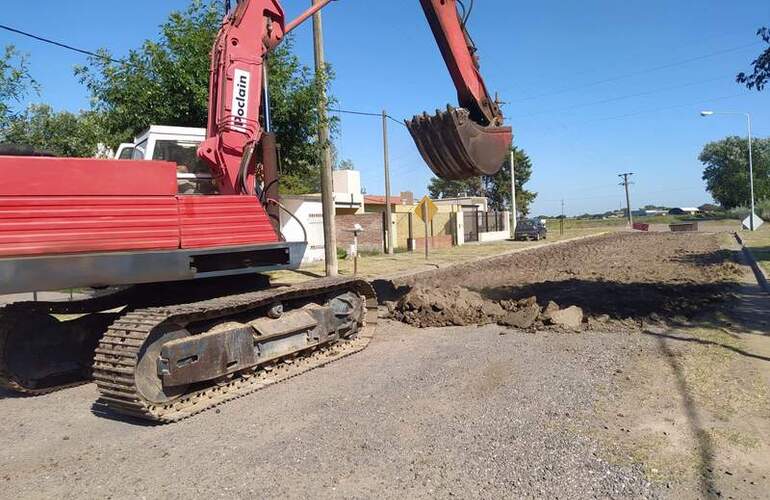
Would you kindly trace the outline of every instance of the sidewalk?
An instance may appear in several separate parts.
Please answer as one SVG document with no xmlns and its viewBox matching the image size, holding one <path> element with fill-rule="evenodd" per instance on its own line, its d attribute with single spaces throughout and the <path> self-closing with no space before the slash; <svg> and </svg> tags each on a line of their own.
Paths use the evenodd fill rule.
<svg viewBox="0 0 770 500">
<path fill-rule="evenodd" d="M 739 235 L 758 263 L 766 273 L 770 273 L 770 225 L 764 224 L 753 232 L 743 230 L 739 231 Z"/>
<path fill-rule="evenodd" d="M 532 241 L 503 241 L 484 243 L 474 243 L 446 249 L 439 249 L 431 252 L 427 261 L 422 250 L 413 252 L 401 252 L 391 255 L 359 256 L 359 277 L 368 279 L 435 269 L 473 260 L 507 253 L 528 248 L 546 245 L 561 241 L 618 230 L 612 227 L 597 227 L 595 228 L 565 230 L 564 235 L 559 236 L 558 231 L 549 233 L 547 240 L 538 242 Z M 297 283 L 324 276 L 324 264 L 318 263 L 307 266 L 295 271 L 280 271 L 269 273 L 272 282 L 288 284 Z M 340 275 L 353 275 L 353 259 L 339 260 Z"/>
</svg>

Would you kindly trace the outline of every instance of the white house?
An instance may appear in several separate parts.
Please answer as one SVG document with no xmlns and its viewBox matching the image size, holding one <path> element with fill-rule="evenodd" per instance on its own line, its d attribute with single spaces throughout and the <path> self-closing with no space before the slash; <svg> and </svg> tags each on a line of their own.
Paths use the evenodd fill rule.
<svg viewBox="0 0 770 500">
<path fill-rule="evenodd" d="M 339 170 L 333 172 L 333 180 L 335 208 L 337 214 L 357 214 L 364 213 L 364 196 L 362 193 L 360 172 L 356 170 Z"/>
<path fill-rule="evenodd" d="M 283 206 L 295 216 L 293 217 L 282 210 L 280 214 L 281 231 L 288 242 L 304 241 L 307 236 L 308 246 L 302 259 L 302 263 L 323 262 L 324 258 L 323 216 L 321 199 L 321 195 L 289 195 L 280 197 Z"/>
</svg>

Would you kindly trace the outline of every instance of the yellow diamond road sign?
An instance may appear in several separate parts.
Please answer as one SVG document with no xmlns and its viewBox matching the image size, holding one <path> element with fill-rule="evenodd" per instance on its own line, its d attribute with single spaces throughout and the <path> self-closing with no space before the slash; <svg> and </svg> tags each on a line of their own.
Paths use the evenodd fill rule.
<svg viewBox="0 0 770 500">
<path fill-rule="evenodd" d="M 419 218 L 425 222 L 430 222 L 438 211 L 438 207 L 428 196 L 424 196 L 415 208 L 414 211 Z M 427 221 L 423 218 L 425 213 L 425 209 L 427 206 Z"/>
</svg>

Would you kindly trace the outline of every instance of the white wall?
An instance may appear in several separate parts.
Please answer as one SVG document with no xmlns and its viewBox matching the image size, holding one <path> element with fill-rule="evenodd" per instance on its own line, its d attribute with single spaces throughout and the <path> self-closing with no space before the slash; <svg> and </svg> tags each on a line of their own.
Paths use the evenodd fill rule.
<svg viewBox="0 0 770 500">
<path fill-rule="evenodd" d="M 360 172 L 355 170 L 339 170 L 333 172 L 333 182 L 335 206 L 339 209 L 350 209 L 354 210 L 358 213 L 364 213 L 364 197 L 361 191 L 361 179 Z"/>
<path fill-rule="evenodd" d="M 360 172 L 355 170 L 337 170 L 333 172 L 333 177 L 334 193 L 361 194 L 361 181 Z"/>
<path fill-rule="evenodd" d="M 509 211 L 503 212 L 503 230 L 494 232 L 479 232 L 479 242 L 501 241 L 511 238 L 510 227 L 510 220 L 511 220 Z"/>
<path fill-rule="evenodd" d="M 281 198 L 281 203 L 299 219 L 307 231 L 308 245 L 302 260 L 303 263 L 319 262 L 324 260 L 324 247 L 322 205 L 320 197 L 308 196 L 286 196 Z M 304 233 L 299 223 L 285 212 L 281 211 L 280 219 L 282 232 L 287 241 L 296 242 L 304 240 Z"/>
</svg>

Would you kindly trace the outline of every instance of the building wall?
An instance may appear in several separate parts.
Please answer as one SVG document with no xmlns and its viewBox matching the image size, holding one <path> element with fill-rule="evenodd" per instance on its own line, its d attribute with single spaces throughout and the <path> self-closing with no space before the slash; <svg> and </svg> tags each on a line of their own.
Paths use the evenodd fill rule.
<svg viewBox="0 0 770 500">
<path fill-rule="evenodd" d="M 284 196 L 281 200 L 282 204 L 299 219 L 302 225 L 282 210 L 280 213 L 281 231 L 288 242 L 304 241 L 305 233 L 302 228 L 303 225 L 307 233 L 308 246 L 302 259 L 303 263 L 319 262 L 324 260 L 323 217 L 320 197 Z"/>
<path fill-rule="evenodd" d="M 364 230 L 358 237 L 359 251 L 369 251 L 380 252 L 384 250 L 383 227 L 383 216 L 379 213 L 353 214 L 337 215 L 335 219 L 337 244 L 340 248 L 347 250 L 353 242 L 353 235 L 352 230 L 356 223 L 362 226 Z"/>
<path fill-rule="evenodd" d="M 443 235 L 439 236 L 435 236 L 428 238 L 428 243 L 429 249 L 435 250 L 436 249 L 442 249 L 451 248 L 453 245 L 453 239 L 451 235 Z M 425 241 L 424 237 L 414 238 L 414 251 L 419 252 L 424 250 Z"/>
<path fill-rule="evenodd" d="M 360 172 L 355 170 L 335 170 L 333 173 L 333 177 L 334 193 L 361 194 L 361 181 Z"/>
<path fill-rule="evenodd" d="M 355 170 L 338 170 L 333 172 L 333 182 L 335 206 L 337 214 L 344 214 L 363 213 L 364 209 L 364 197 L 361 191 L 361 181 L 360 172 Z"/>
<path fill-rule="evenodd" d="M 360 194 L 334 192 L 333 194 L 336 214 L 356 214 L 364 212 L 364 204 L 363 195 Z"/>
<path fill-rule="evenodd" d="M 394 225 L 397 228 L 393 235 L 397 237 L 394 241 L 395 248 L 408 248 L 409 228 L 409 222 L 410 212 L 404 213 L 393 213 Z M 412 214 L 413 227 L 416 232 L 416 224 L 419 220 Z"/>
</svg>

